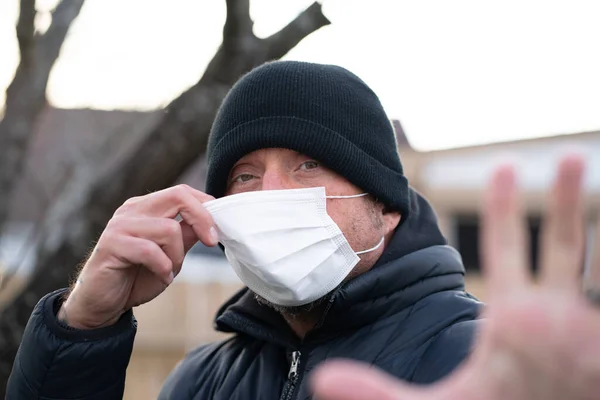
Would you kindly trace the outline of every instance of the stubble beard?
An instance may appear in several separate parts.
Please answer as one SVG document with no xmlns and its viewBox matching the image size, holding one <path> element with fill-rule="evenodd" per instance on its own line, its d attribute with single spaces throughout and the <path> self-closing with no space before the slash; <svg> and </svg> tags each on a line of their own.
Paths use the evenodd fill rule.
<svg viewBox="0 0 600 400">
<path fill-rule="evenodd" d="M 292 319 L 305 319 L 307 315 L 312 315 L 323 310 L 324 305 L 327 303 L 331 293 L 328 294 L 318 299 L 306 304 L 298 306 L 282 306 L 272 303 L 254 292 L 254 299 L 260 304 L 268 307 L 279 313 L 283 316 Z"/>
</svg>

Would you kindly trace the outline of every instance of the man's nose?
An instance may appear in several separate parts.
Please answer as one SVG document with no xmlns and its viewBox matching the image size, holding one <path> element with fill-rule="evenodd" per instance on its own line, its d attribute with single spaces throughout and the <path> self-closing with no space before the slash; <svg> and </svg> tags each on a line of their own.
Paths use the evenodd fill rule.
<svg viewBox="0 0 600 400">
<path fill-rule="evenodd" d="M 279 170 L 267 170 L 263 176 L 262 183 L 262 190 L 276 190 L 289 189 L 293 188 L 288 175 Z"/>
</svg>

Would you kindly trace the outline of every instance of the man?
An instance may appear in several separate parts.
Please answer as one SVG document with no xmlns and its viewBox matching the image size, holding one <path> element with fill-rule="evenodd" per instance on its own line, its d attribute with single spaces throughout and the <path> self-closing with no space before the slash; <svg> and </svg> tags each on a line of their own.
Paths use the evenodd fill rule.
<svg viewBox="0 0 600 400">
<path fill-rule="evenodd" d="M 507 306 L 489 309 L 490 321 L 479 322 L 480 303 L 463 291 L 463 270 L 458 253 L 446 244 L 429 203 L 408 186 L 396 148 L 394 132 L 375 94 L 358 77 L 339 67 L 287 61 L 266 64 L 245 75 L 229 93 L 217 115 L 209 140 L 207 194 L 183 185 L 129 200 L 116 211 L 71 289 L 50 294 L 37 304 L 25 333 L 9 383 L 8 398 L 120 399 L 136 328 L 131 309 L 158 296 L 179 272 L 186 251 L 198 240 L 212 247 L 220 241 L 232 266 L 247 287 L 222 306 L 215 320 L 217 329 L 234 334 L 229 340 L 200 347 L 186 356 L 165 383 L 160 399 L 307 399 L 316 393 L 319 398 L 343 399 L 392 398 L 404 392 L 429 398 L 552 398 L 556 394 L 590 399 L 598 388 L 600 347 L 593 339 L 600 331 L 599 313 L 565 289 L 576 285 L 572 267 L 580 256 L 579 193 L 582 167 L 578 159 L 566 159 L 561 170 L 570 179 L 558 178 L 557 205 L 570 207 L 558 217 L 564 234 L 556 235 L 557 222 L 549 223 L 549 245 L 551 259 L 565 266 L 560 274 L 549 268 L 548 280 L 554 284 L 542 297 L 526 287 L 524 247 L 511 171 L 500 170 L 493 184 L 486 216 L 486 265 L 490 273 L 492 299 L 519 293 Z M 477 344 L 475 354 L 456 377 L 433 387 L 433 394 L 412 391 L 378 373 L 344 362 L 314 373 L 325 359 L 346 358 L 371 364 L 402 381 L 429 385 L 445 377 L 469 355 L 475 333 L 481 331 L 484 341 Z M 544 340 L 519 337 L 538 328 L 540 309 L 550 301 L 563 304 L 560 315 L 570 315 L 579 347 L 564 345 L 570 340 L 556 333 L 567 319 L 545 327 L 553 340 L 547 347 L 534 346 Z M 544 361 L 566 360 L 583 381 L 554 379 L 555 368 L 543 369 L 544 354 L 555 356 Z M 589 356 L 577 365 L 574 356 Z M 509 268 L 500 274 L 498 265 Z"/>
</svg>

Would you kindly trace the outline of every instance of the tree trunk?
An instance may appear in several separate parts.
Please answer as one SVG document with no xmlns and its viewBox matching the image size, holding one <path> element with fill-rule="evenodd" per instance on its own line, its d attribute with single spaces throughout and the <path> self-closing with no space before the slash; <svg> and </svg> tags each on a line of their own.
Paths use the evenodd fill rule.
<svg viewBox="0 0 600 400">
<path fill-rule="evenodd" d="M 68 0 L 60 2 L 52 13 L 52 22 L 45 34 L 39 35 L 34 33 L 35 0 L 21 0 L 19 17 L 16 29 L 21 58 L 14 77 L 6 92 L 5 116 L 0 123 L 0 233 L 8 217 L 8 209 L 12 190 L 20 176 L 30 138 L 33 134 L 37 118 L 46 105 L 46 89 L 51 70 L 58 57 L 68 30 L 83 6 L 84 0 Z"/>
<path fill-rule="evenodd" d="M 76 176 L 67 186 L 51 211 L 42 229 L 44 240 L 40 247 L 36 272 L 21 294 L 5 307 L 0 316 L 0 385 L 8 378 L 24 327 L 36 302 L 48 292 L 68 285 L 69 276 L 74 273 L 116 209 L 128 198 L 171 186 L 195 160 L 205 152 L 211 125 L 219 106 L 229 89 L 241 75 L 264 62 L 282 57 L 306 36 L 330 22 L 322 13 L 320 4 L 315 3 L 279 32 L 268 38 L 259 39 L 252 32 L 248 0 L 227 0 L 227 20 L 225 24 L 222 44 L 199 81 L 168 106 L 162 119 L 137 147 L 131 156 L 100 172 L 92 165 L 77 168 Z M 6 387 L 0 386 L 1 395 Z"/>
</svg>

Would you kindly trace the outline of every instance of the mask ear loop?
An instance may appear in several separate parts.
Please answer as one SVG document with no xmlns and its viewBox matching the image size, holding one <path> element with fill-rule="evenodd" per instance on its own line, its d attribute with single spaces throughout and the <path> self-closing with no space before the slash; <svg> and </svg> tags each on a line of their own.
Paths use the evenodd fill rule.
<svg viewBox="0 0 600 400">
<path fill-rule="evenodd" d="M 356 198 L 366 196 L 369 194 L 367 193 L 360 193 L 362 194 L 348 195 L 326 196 L 324 197 L 328 198 L 339 199 Z M 373 247 L 369 249 L 360 251 L 359 252 L 355 252 L 356 255 L 359 255 L 371 252 L 377 249 L 382 245 L 384 241 L 384 237 L 382 237 L 380 241 Z"/>
<path fill-rule="evenodd" d="M 363 194 L 347 195 L 328 196 L 324 196 L 327 198 L 339 199 L 352 198 L 362 197 L 368 195 L 368 193 L 361 193 Z"/>
<path fill-rule="evenodd" d="M 366 253 L 371 252 L 377 249 L 382 245 L 384 241 L 384 237 L 382 237 L 380 241 L 379 241 L 377 245 L 369 249 L 357 252 L 355 252 L 356 255 L 360 255 Z"/>
</svg>

